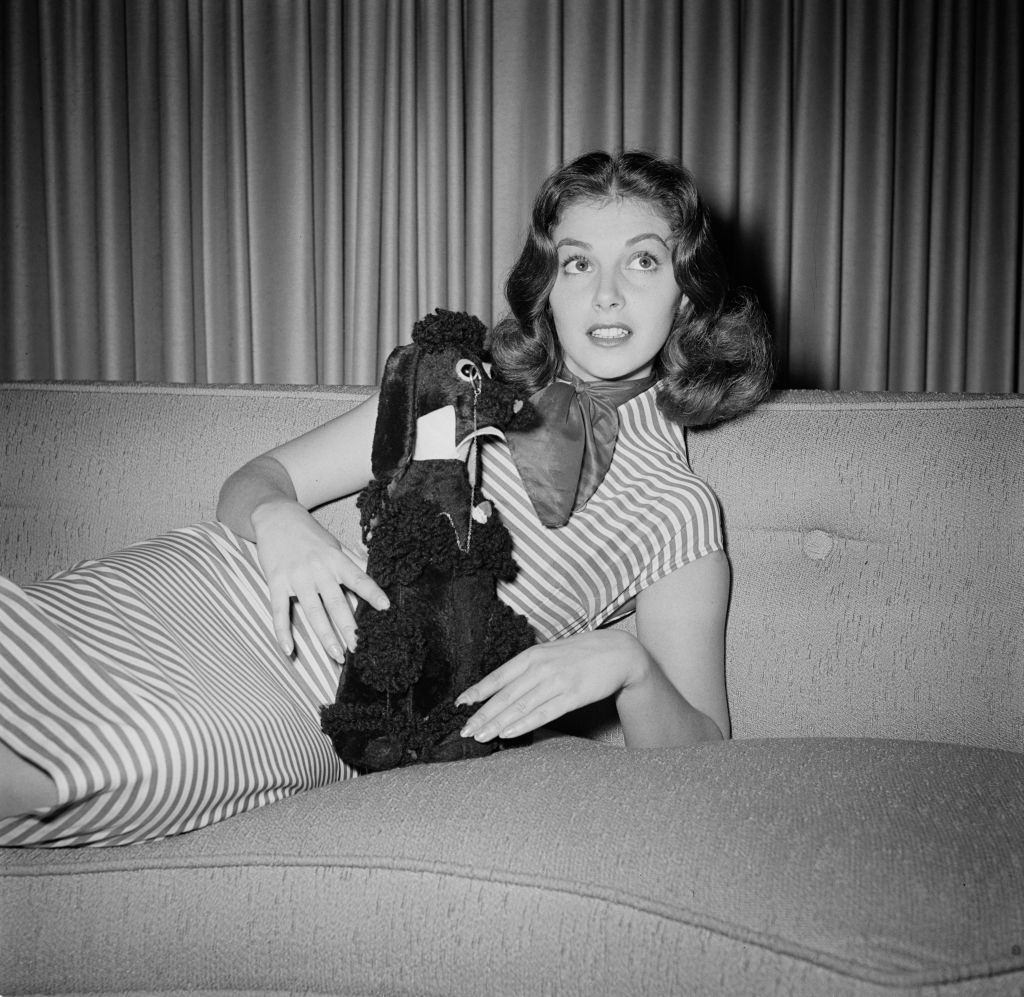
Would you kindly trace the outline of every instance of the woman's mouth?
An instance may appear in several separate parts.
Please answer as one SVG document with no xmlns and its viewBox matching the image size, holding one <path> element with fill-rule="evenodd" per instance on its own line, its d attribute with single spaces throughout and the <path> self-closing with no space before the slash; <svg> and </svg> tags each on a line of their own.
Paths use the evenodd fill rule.
<svg viewBox="0 0 1024 997">
<path fill-rule="evenodd" d="M 605 343 L 612 344 L 627 339 L 632 335 L 631 330 L 623 326 L 611 325 L 602 325 L 598 326 L 593 326 L 587 330 L 587 335 L 592 339 Z"/>
</svg>

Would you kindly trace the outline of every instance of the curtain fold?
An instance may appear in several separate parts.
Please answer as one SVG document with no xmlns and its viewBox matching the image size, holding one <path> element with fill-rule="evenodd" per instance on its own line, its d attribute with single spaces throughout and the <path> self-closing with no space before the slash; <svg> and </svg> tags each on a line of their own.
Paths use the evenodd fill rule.
<svg viewBox="0 0 1024 997">
<path fill-rule="evenodd" d="M 392 346 L 407 340 L 414 319 L 437 306 L 469 309 L 490 323 L 502 315 L 502 282 L 521 242 L 536 186 L 557 163 L 592 148 L 642 148 L 680 159 L 695 173 L 735 276 L 758 291 L 773 321 L 783 385 L 846 389 L 1020 391 L 1024 372 L 1024 212 L 1021 122 L 1024 27 L 1018 0 L 60 0 L 7 0 L 0 8 L 2 141 L 0 200 L 0 377 L 209 382 L 375 383 Z"/>
</svg>

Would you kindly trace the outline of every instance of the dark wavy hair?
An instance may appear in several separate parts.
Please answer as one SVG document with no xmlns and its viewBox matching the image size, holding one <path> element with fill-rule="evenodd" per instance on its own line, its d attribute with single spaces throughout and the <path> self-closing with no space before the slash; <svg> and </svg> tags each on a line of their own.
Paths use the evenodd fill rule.
<svg viewBox="0 0 1024 997">
<path fill-rule="evenodd" d="M 511 313 L 493 329 L 489 344 L 498 376 L 533 393 L 552 381 L 564 361 L 548 303 L 559 265 L 552 232 L 567 207 L 576 203 L 617 198 L 635 199 L 653 206 L 670 224 L 674 276 L 688 302 L 680 309 L 654 367 L 659 380 L 658 405 L 667 418 L 686 426 L 705 426 L 734 417 L 754 407 L 769 394 L 774 372 L 772 343 L 764 314 L 752 292 L 731 286 L 723 260 L 712 235 L 708 213 L 691 174 L 680 165 L 640 151 L 628 151 L 616 156 L 603 152 L 587 153 L 557 170 L 544 183 L 534 203 L 529 232 L 520 255 L 506 280 L 505 293 Z"/>
</svg>

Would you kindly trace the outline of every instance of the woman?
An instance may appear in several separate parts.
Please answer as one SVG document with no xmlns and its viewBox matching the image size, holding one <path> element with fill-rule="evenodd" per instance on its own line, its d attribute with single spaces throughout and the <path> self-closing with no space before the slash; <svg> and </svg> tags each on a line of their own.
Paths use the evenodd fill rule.
<svg viewBox="0 0 1024 997">
<path fill-rule="evenodd" d="M 492 335 L 496 375 L 527 387 L 544 419 L 539 429 L 484 446 L 484 487 L 513 533 L 520 576 L 500 594 L 531 621 L 543 640 L 461 694 L 460 701 L 479 705 L 462 734 L 482 740 L 520 736 L 588 703 L 614 696 L 628 747 L 680 745 L 729 737 L 723 641 L 730 578 L 715 498 L 686 463 L 683 426 L 717 422 L 754 406 L 770 388 L 771 352 L 762 314 L 753 300 L 730 289 L 696 188 L 685 170 L 643 153 L 593 153 L 563 167 L 545 182 L 535 203 L 530 234 L 506 287 L 512 315 Z M 330 753 L 315 721 L 319 704 L 333 698 L 337 663 L 357 640 L 350 600 L 358 595 L 383 608 L 387 597 L 307 510 L 367 484 L 377 397 L 243 466 L 222 487 L 217 526 L 190 527 L 24 591 L 9 585 L 8 624 L 41 635 L 35 644 L 57 645 L 53 617 L 68 635 L 82 619 L 75 594 L 87 588 L 91 614 L 101 586 L 111 627 L 122 626 L 128 592 L 165 589 L 169 573 L 185 574 L 200 592 L 181 612 L 189 632 L 171 637 L 149 616 L 116 642 L 189 648 L 197 627 L 218 650 L 209 656 L 172 653 L 153 674 L 175 673 L 168 687 L 200 690 L 171 704 L 147 694 L 145 676 L 126 659 L 111 675 L 112 640 L 84 637 L 41 665 L 22 653 L 6 663 L 8 707 L 0 768 L 9 772 L 0 844 L 120 843 L 180 832 L 350 773 Z M 51 683 L 89 687 L 104 722 L 70 749 L 32 722 L 41 709 L 43 673 Z M 599 626 L 635 603 L 638 636 Z M 129 705 L 108 715 L 113 699 Z"/>
</svg>

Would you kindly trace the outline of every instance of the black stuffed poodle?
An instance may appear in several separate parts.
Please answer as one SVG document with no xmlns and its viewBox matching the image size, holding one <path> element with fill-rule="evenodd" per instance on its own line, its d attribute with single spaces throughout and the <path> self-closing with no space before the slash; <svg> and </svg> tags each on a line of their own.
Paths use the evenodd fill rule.
<svg viewBox="0 0 1024 997">
<path fill-rule="evenodd" d="M 457 695 L 536 640 L 529 623 L 496 597 L 496 583 L 516 576 L 511 537 L 492 504 L 481 499 L 479 436 L 528 423 L 532 409 L 513 389 L 491 379 L 485 369 L 484 324 L 470 315 L 439 310 L 415 324 L 412 344 L 396 348 L 388 358 L 382 383 L 372 454 L 373 480 L 357 499 L 368 556 L 367 571 L 387 594 L 392 606 L 382 612 L 361 599 L 355 613 L 359 639 L 355 651 L 347 654 L 335 702 L 321 709 L 322 727 L 342 759 L 357 771 L 370 772 L 416 763 L 452 760 L 487 754 L 505 745 L 498 740 L 481 744 L 458 734 L 473 708 L 453 706 Z"/>
</svg>

